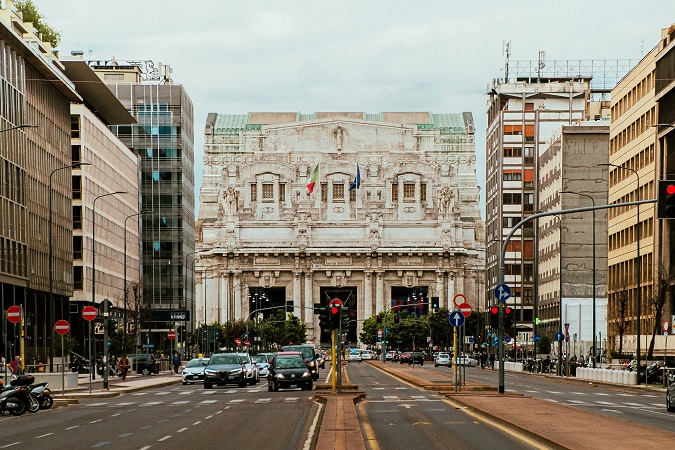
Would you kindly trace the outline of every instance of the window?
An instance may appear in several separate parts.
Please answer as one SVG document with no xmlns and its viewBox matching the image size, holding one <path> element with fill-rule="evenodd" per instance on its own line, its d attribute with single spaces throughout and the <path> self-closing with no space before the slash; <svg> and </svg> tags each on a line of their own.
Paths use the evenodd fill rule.
<svg viewBox="0 0 675 450">
<path fill-rule="evenodd" d="M 71 145 L 71 155 L 73 163 L 80 162 L 81 160 L 81 146 L 79 145 Z"/>
<path fill-rule="evenodd" d="M 534 162 L 534 147 L 525 147 L 523 150 L 524 163 L 530 163 L 530 164 Z"/>
<path fill-rule="evenodd" d="M 72 176 L 72 198 L 75 199 L 81 199 L 82 190 L 81 181 L 81 176 Z"/>
<path fill-rule="evenodd" d="M 519 193 L 504 193 L 503 196 L 503 204 L 506 205 L 520 205 L 521 203 L 521 194 Z"/>
<path fill-rule="evenodd" d="M 522 125 L 504 125 L 504 135 L 522 135 Z"/>
<path fill-rule="evenodd" d="M 79 115 L 71 115 L 71 138 L 74 139 L 80 139 L 80 119 Z"/>
<path fill-rule="evenodd" d="M 344 202 L 345 199 L 344 194 L 344 184 L 342 183 L 334 183 L 332 187 L 333 187 L 333 202 L 340 201 Z"/>
<path fill-rule="evenodd" d="M 328 194 L 328 183 L 322 183 L 320 184 L 321 192 L 321 201 L 323 202 L 327 202 Z"/>
<path fill-rule="evenodd" d="M 251 202 L 256 202 L 257 200 L 257 185 L 256 183 L 252 183 L 251 185 L 250 183 L 250 196 Z"/>
<path fill-rule="evenodd" d="M 404 183 L 403 186 L 403 195 L 404 201 L 414 201 L 415 199 L 415 184 L 413 183 Z"/>
<path fill-rule="evenodd" d="M 534 111 L 534 103 L 528 102 L 527 103 L 526 101 L 524 110 L 527 111 Z"/>
<path fill-rule="evenodd" d="M 73 259 L 76 260 L 82 260 L 83 256 L 83 237 L 81 236 L 73 236 Z"/>
<path fill-rule="evenodd" d="M 73 206 L 72 210 L 73 218 L 73 229 L 77 229 L 81 230 L 82 228 L 82 206 Z"/>
<path fill-rule="evenodd" d="M 124 74 L 120 73 L 121 74 L 104 74 L 104 81 L 123 81 L 124 79 Z"/>
<path fill-rule="evenodd" d="M 83 267 L 81 266 L 74 266 L 73 268 L 74 284 L 74 290 L 83 290 Z"/>
<path fill-rule="evenodd" d="M 503 150 L 503 156 L 506 157 L 521 157 L 522 151 L 522 149 L 518 147 L 514 148 L 510 147 L 505 147 Z"/>
<path fill-rule="evenodd" d="M 392 202 L 397 202 L 398 200 L 398 184 L 396 183 L 392 183 L 391 186 L 391 198 Z"/>
<path fill-rule="evenodd" d="M 262 186 L 262 201 L 265 202 L 269 202 L 273 201 L 273 184 L 271 183 L 264 183 Z"/>
<path fill-rule="evenodd" d="M 281 202 L 285 202 L 286 200 L 286 184 L 284 183 L 280 183 L 279 186 L 279 201 Z"/>
<path fill-rule="evenodd" d="M 420 193 L 420 197 L 421 201 L 427 201 L 427 184 L 425 183 L 421 183 L 420 186 L 421 189 Z"/>
<path fill-rule="evenodd" d="M 520 275 L 521 273 L 521 266 L 518 264 L 507 264 L 505 267 L 505 275 Z"/>
<path fill-rule="evenodd" d="M 356 197 L 357 189 L 353 189 L 349 191 L 349 201 L 352 202 L 356 202 Z"/>
<path fill-rule="evenodd" d="M 522 173 L 518 172 L 504 172 L 503 175 L 503 181 L 521 181 L 522 179 Z"/>
</svg>

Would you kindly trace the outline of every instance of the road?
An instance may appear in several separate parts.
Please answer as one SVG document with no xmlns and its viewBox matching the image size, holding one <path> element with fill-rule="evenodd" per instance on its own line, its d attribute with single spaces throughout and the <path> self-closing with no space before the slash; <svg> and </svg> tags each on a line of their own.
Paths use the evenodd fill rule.
<svg viewBox="0 0 675 450">
<path fill-rule="evenodd" d="M 667 412 L 665 406 L 665 393 L 650 391 L 641 392 L 630 388 L 614 387 L 596 384 L 582 384 L 561 382 L 551 378 L 533 375 L 505 372 L 505 391 L 518 393 L 532 397 L 559 404 L 581 408 L 597 414 L 602 414 L 626 420 L 639 424 L 670 431 L 675 430 L 675 414 Z M 466 379 L 493 386 L 498 385 L 498 371 L 482 370 L 478 368 L 466 368 Z"/>
<path fill-rule="evenodd" d="M 318 404 L 312 400 L 313 392 L 305 392 L 298 389 L 268 392 L 266 382 L 244 388 L 223 387 L 205 391 L 201 385 L 180 385 L 151 389 L 117 397 L 81 400 L 79 404 L 16 417 L 0 417 L 0 448 L 64 449 L 105 447 L 134 449 L 173 448 L 303 449 L 317 432 L 313 426 L 319 410 Z"/>
<path fill-rule="evenodd" d="M 517 435 L 503 427 L 498 427 L 474 415 L 464 408 L 457 408 L 442 396 L 432 391 L 427 391 L 405 383 L 365 363 L 350 363 L 347 368 L 350 381 L 366 392 L 366 398 L 362 400 L 357 409 L 364 433 L 367 447 L 372 450 L 409 448 L 442 449 L 454 448 L 461 449 L 483 449 L 487 448 L 514 449 L 532 448 L 529 439 Z"/>
</svg>

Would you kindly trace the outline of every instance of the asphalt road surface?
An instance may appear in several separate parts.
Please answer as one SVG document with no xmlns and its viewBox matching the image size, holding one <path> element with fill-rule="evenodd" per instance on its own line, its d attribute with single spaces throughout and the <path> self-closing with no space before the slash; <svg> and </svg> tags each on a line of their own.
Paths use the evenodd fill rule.
<svg viewBox="0 0 675 450">
<path fill-rule="evenodd" d="M 383 449 L 487 449 L 522 449 L 537 448 L 536 443 L 514 433 L 506 428 L 482 419 L 463 408 L 459 408 L 434 391 L 427 391 L 405 383 L 367 364 L 348 364 L 348 373 L 351 382 L 359 385 L 366 395 L 357 408 L 367 447 L 372 450 Z"/>
<path fill-rule="evenodd" d="M 312 399 L 313 393 L 297 389 L 268 392 L 266 383 L 262 382 L 254 386 L 240 388 L 227 386 L 205 391 L 202 385 L 180 385 L 147 390 L 117 397 L 82 400 L 77 404 L 15 417 L 0 417 L 0 448 L 64 449 L 105 447 L 130 449 L 173 448 L 298 449 L 307 448 L 317 431 L 314 425 L 319 407 Z"/>
</svg>

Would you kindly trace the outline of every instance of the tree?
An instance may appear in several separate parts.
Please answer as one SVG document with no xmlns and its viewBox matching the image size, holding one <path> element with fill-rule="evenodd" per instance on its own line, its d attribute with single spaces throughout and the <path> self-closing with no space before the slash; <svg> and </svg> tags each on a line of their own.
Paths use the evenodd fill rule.
<svg viewBox="0 0 675 450">
<path fill-rule="evenodd" d="M 652 331 L 652 335 L 647 356 L 647 360 L 653 359 L 653 354 L 656 334 L 660 331 L 663 315 L 663 308 L 668 299 L 668 294 L 670 286 L 675 282 L 675 272 L 667 270 L 665 267 L 661 266 L 660 274 L 664 274 L 664 276 L 659 278 L 656 294 L 652 298 L 648 299 L 650 305 L 653 309 L 654 319 L 655 317 L 654 324 Z"/>
<path fill-rule="evenodd" d="M 626 320 L 628 309 L 629 295 L 627 290 L 623 290 L 616 293 L 615 302 L 616 300 L 616 316 L 614 319 L 614 325 L 619 336 L 619 354 L 623 355 L 623 337 L 631 323 Z"/>
<path fill-rule="evenodd" d="M 32 0 L 27 0 L 23 1 L 16 1 L 14 5 L 18 11 L 22 13 L 23 22 L 31 22 L 36 30 L 42 35 L 41 39 L 45 42 L 50 43 L 52 47 L 56 47 L 59 45 L 61 38 L 61 33 L 50 26 L 45 22 L 45 18 L 38 10 Z"/>
<path fill-rule="evenodd" d="M 377 340 L 377 334 L 378 330 L 384 330 L 384 324 L 378 324 L 377 321 L 377 314 L 363 321 L 362 326 L 362 331 L 359 335 L 359 340 L 364 344 L 368 345 L 372 345 L 376 344 Z M 385 318 L 385 311 L 378 314 Z"/>
</svg>

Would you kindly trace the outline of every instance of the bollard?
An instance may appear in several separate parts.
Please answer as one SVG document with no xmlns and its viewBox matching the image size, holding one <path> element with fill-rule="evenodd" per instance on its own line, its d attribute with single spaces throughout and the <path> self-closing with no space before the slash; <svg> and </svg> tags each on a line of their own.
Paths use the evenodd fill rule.
<svg viewBox="0 0 675 450">
<path fill-rule="evenodd" d="M 618 384 L 619 375 L 620 371 L 616 369 L 612 370 L 611 369 L 612 375 L 612 383 L 617 384 Z"/>
</svg>

